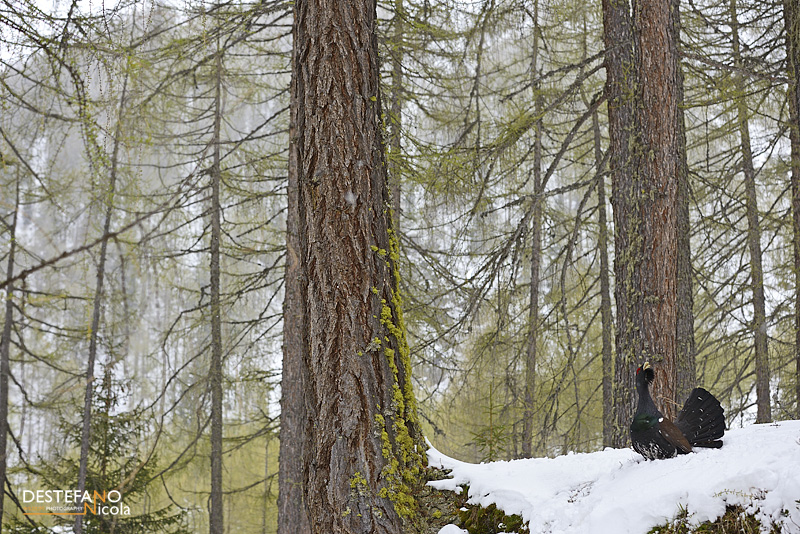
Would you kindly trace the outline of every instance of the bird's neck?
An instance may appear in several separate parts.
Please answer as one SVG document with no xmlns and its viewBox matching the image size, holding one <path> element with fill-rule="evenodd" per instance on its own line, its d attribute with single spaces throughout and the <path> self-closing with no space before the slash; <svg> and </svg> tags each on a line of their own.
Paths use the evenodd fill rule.
<svg viewBox="0 0 800 534">
<path fill-rule="evenodd" d="M 636 414 L 648 414 L 662 417 L 661 413 L 657 408 L 650 394 L 648 384 L 637 384 L 638 400 Z"/>
</svg>

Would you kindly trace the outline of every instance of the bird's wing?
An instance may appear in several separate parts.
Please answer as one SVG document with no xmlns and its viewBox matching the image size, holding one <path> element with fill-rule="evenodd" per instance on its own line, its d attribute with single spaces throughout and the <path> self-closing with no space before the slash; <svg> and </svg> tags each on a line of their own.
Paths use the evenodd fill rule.
<svg viewBox="0 0 800 534">
<path fill-rule="evenodd" d="M 662 418 L 659 422 L 659 431 L 666 440 L 677 448 L 680 452 L 687 453 L 692 451 L 692 446 L 677 426 L 673 422 L 666 418 Z"/>
</svg>

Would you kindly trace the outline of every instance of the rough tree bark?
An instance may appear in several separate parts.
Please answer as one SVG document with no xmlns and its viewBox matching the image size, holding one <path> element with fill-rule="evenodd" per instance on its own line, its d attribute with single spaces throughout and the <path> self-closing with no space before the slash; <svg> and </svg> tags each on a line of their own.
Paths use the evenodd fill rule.
<svg viewBox="0 0 800 534">
<path fill-rule="evenodd" d="M 746 90 L 744 78 L 738 72 L 734 78 L 735 100 L 742 155 L 742 168 L 744 176 L 746 212 L 748 224 L 747 241 L 750 254 L 751 284 L 753 299 L 753 314 L 752 327 L 754 338 L 756 378 L 757 412 L 756 423 L 766 423 L 771 421 L 771 405 L 769 393 L 769 378 L 768 347 L 765 302 L 760 226 L 755 179 L 756 175 L 752 151 L 749 124 L 749 114 L 745 97 Z M 738 70 L 742 68 L 741 51 L 736 0 L 730 0 L 730 17 L 734 62 Z"/>
<path fill-rule="evenodd" d="M 283 315 L 283 357 L 281 386 L 282 396 L 281 401 L 278 512 L 278 534 L 307 534 L 310 530 L 306 509 L 303 473 L 307 418 L 304 396 L 307 382 L 305 361 L 307 348 L 303 338 L 305 314 L 306 282 L 303 266 L 300 260 L 299 207 L 296 116 L 299 106 L 293 102 L 291 106 L 287 196 L 287 256 L 285 272 Z M 293 73 L 291 96 L 292 100 L 297 96 L 296 79 Z M 293 49 L 293 58 L 296 52 L 296 45 Z"/>
<path fill-rule="evenodd" d="M 375 0 L 300 0 L 295 3 L 294 36 L 297 50 L 293 62 L 296 123 L 300 258 L 307 280 L 303 337 L 307 370 L 306 399 L 308 429 L 304 459 L 304 485 L 311 533 L 331 534 L 348 532 L 397 533 L 413 521 L 418 509 L 414 496 L 424 462 L 424 450 L 410 378 L 410 362 L 400 301 L 397 266 L 398 243 L 391 229 L 390 201 L 381 131 Z"/>
<path fill-rule="evenodd" d="M 677 204 L 677 319 L 676 345 L 677 349 L 676 362 L 676 401 L 683 402 L 696 386 L 696 374 L 692 279 L 690 205 L 690 196 L 689 171 L 686 144 L 685 121 L 683 108 L 684 100 L 684 78 L 682 69 L 679 62 L 677 74 L 677 94 L 678 108 L 676 129 L 679 146 L 679 158 Z M 679 0 L 673 0 L 674 20 L 675 24 L 673 34 L 676 50 L 680 51 L 680 36 L 681 28 Z"/>
<path fill-rule="evenodd" d="M 794 353 L 796 366 L 795 371 L 795 417 L 800 419 L 800 7 L 795 0 L 784 0 L 784 17 L 787 46 L 787 63 L 789 80 L 788 95 L 790 115 L 791 163 L 792 172 L 791 177 L 792 201 L 794 266 L 795 284 L 795 308 L 794 312 L 795 326 L 795 344 Z"/>
<path fill-rule="evenodd" d="M 676 127 L 679 119 L 679 61 L 675 31 L 677 14 L 670 0 L 634 0 L 633 19 L 638 53 L 636 57 L 640 83 L 637 92 L 640 96 L 639 115 L 640 141 L 642 150 L 637 185 L 641 190 L 640 202 L 642 246 L 640 287 L 636 289 L 642 311 L 642 357 L 653 363 L 658 377 L 652 388 L 653 395 L 666 417 L 676 417 L 677 345 L 677 203 L 678 177 L 681 166 L 680 137 Z"/>
<path fill-rule="evenodd" d="M 616 411 L 614 444 L 619 447 L 627 443 L 627 431 L 633 412 L 633 370 L 637 361 L 650 360 L 659 375 L 652 390 L 666 416 L 675 417 L 677 304 L 677 248 L 676 244 L 678 171 L 680 167 L 679 137 L 676 128 L 678 121 L 678 58 L 675 14 L 671 0 L 634 0 L 631 6 L 624 0 L 604 0 L 603 7 L 607 76 L 606 89 L 609 102 L 610 155 L 615 228 L 615 294 L 617 307 L 615 407 Z"/>
<path fill-rule="evenodd" d="M 608 104 L 609 128 L 609 171 L 612 183 L 612 199 L 615 234 L 615 297 L 617 310 L 616 351 L 613 394 L 614 420 L 612 441 L 614 447 L 624 447 L 628 439 L 628 427 L 634 411 L 632 390 L 634 365 L 641 352 L 636 303 L 639 298 L 635 292 L 640 285 L 634 259 L 641 254 L 640 230 L 635 220 L 638 209 L 638 191 L 633 182 L 633 175 L 636 168 L 636 123 L 635 106 L 636 72 L 633 67 L 635 54 L 629 0 L 602 0 L 605 49 L 606 82 L 605 91 Z"/>
</svg>

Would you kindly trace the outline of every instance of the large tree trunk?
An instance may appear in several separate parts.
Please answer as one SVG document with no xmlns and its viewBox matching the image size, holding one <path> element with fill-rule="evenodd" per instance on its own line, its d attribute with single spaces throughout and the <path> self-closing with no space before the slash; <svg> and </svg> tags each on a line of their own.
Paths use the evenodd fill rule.
<svg viewBox="0 0 800 534">
<path fill-rule="evenodd" d="M 753 299 L 753 319 L 752 326 L 754 337 L 757 407 L 757 423 L 771 422 L 771 406 L 769 392 L 769 374 L 767 332 L 764 289 L 760 225 L 758 209 L 754 167 L 749 126 L 749 115 L 744 95 L 746 90 L 743 78 L 737 73 L 735 80 L 737 119 L 742 151 L 742 163 L 745 186 L 746 213 L 748 224 L 747 242 L 750 254 L 751 284 Z M 735 65 L 740 69 L 742 65 L 736 0 L 730 0 L 731 32 Z"/>
<path fill-rule="evenodd" d="M 381 136 L 378 56 L 375 33 L 376 1 L 300 0 L 295 3 L 294 38 L 297 46 L 293 66 L 296 115 L 299 211 L 300 260 L 307 278 L 303 340 L 307 370 L 306 405 L 309 424 L 304 463 L 304 479 L 310 532 L 327 534 L 361 532 L 382 533 L 401 532 L 405 521 L 412 521 L 418 509 L 414 495 L 424 461 L 424 446 L 417 419 L 410 374 L 410 362 L 400 301 L 397 267 L 398 243 L 390 228 L 390 201 Z"/>
<path fill-rule="evenodd" d="M 788 96 L 790 113 L 791 163 L 792 172 L 791 176 L 792 198 L 793 232 L 794 266 L 795 282 L 795 346 L 794 350 L 796 366 L 795 370 L 796 392 L 795 418 L 800 418 L 800 7 L 795 0 L 784 0 L 784 13 L 787 44 L 787 61 L 789 80 Z"/>
<path fill-rule="evenodd" d="M 677 378 L 676 391 L 677 399 L 680 403 L 685 400 L 696 385 L 696 375 L 692 279 L 693 273 L 691 258 L 690 190 L 684 114 L 683 108 L 684 98 L 684 78 L 682 69 L 679 63 L 677 74 L 678 78 L 677 89 L 678 111 L 676 128 L 679 146 L 679 158 L 677 204 L 677 349 L 676 361 Z M 680 50 L 680 0 L 673 0 L 674 21 L 675 23 L 673 37 L 675 41 L 676 50 Z"/>
<path fill-rule="evenodd" d="M 294 101 L 291 106 L 287 196 L 287 255 L 284 282 L 283 327 L 283 355 L 281 391 L 278 514 L 278 534 L 305 534 L 310 532 L 305 501 L 305 489 L 303 481 L 303 472 L 307 426 L 305 399 L 307 369 L 305 363 L 307 348 L 303 338 L 305 316 L 306 282 L 303 266 L 300 261 L 301 251 L 299 232 L 299 206 L 296 115 L 300 107 Z M 296 98 L 296 77 L 293 72 L 291 98 Z M 295 42 L 293 57 L 297 54 Z"/>
<path fill-rule="evenodd" d="M 610 153 L 615 229 L 615 263 L 617 315 L 615 405 L 616 415 L 614 444 L 622 447 L 627 441 L 627 429 L 633 414 L 633 370 L 635 361 L 651 360 L 658 376 L 652 390 L 666 416 L 675 417 L 677 304 L 677 270 L 676 205 L 680 162 L 679 136 L 676 130 L 678 119 L 678 62 L 675 15 L 670 0 L 634 0 L 631 19 L 628 3 L 605 0 L 603 6 L 607 75 L 606 89 L 609 102 Z"/>
<path fill-rule="evenodd" d="M 642 155 L 636 184 L 641 192 L 640 201 L 642 254 L 638 268 L 641 272 L 640 285 L 636 292 L 642 312 L 641 318 L 642 358 L 650 360 L 654 365 L 658 377 L 651 390 L 665 416 L 675 418 L 677 369 L 676 363 L 677 303 L 677 201 L 678 179 L 681 163 L 678 123 L 679 66 L 675 19 L 677 15 L 670 0 L 634 0 L 633 19 L 638 50 L 637 61 L 640 82 L 638 90 L 641 100 L 638 108 Z"/>
<path fill-rule="evenodd" d="M 634 173 L 637 166 L 635 149 L 636 129 L 635 100 L 636 74 L 634 67 L 634 47 L 629 0 L 603 0 L 604 41 L 606 50 L 606 93 L 609 121 L 609 168 L 612 184 L 612 199 L 615 234 L 615 296 L 617 311 L 616 352 L 614 375 L 613 403 L 614 409 L 613 446 L 624 447 L 628 439 L 628 427 L 633 416 L 633 367 L 641 352 L 641 341 L 637 334 L 640 322 L 637 306 L 638 271 L 633 268 L 641 252 L 638 218 L 638 191 L 634 184 Z"/>
<path fill-rule="evenodd" d="M 211 327 L 211 356 L 209 372 L 209 382 L 211 397 L 211 434 L 210 438 L 211 452 L 210 456 L 211 482 L 209 513 L 209 534 L 224 534 L 222 472 L 223 434 L 223 391 L 222 384 L 223 378 L 220 285 L 220 256 L 221 222 L 220 187 L 221 178 L 220 155 L 221 115 L 221 83 L 222 73 L 221 54 L 218 41 L 216 59 L 214 118 L 213 131 L 213 156 L 211 172 L 211 196 L 210 217 L 211 221 L 210 252 L 210 297 Z"/>
</svg>

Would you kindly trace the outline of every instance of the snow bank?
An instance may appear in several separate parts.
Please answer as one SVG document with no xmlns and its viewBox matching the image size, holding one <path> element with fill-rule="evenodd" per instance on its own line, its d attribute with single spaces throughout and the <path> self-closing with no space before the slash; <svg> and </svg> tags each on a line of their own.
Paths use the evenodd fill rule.
<svg viewBox="0 0 800 534">
<path fill-rule="evenodd" d="M 784 534 L 800 534 L 800 421 L 787 421 L 768 425 L 757 425 L 726 432 L 722 449 L 699 449 L 694 453 L 665 460 L 647 461 L 630 449 L 607 449 L 601 452 L 546 458 L 487 463 L 478 465 L 466 463 L 445 456 L 433 448 L 428 451 L 429 465 L 452 470 L 450 479 L 429 482 L 434 488 L 457 491 L 460 484 L 469 484 L 469 503 L 484 506 L 495 504 L 507 514 L 519 514 L 529 523 L 531 533 L 586 534 L 642 534 L 675 518 L 683 507 L 693 524 L 716 519 L 724 513 L 727 505 L 740 505 L 763 523 L 773 521 L 782 525 Z M 460 530 L 449 524 L 439 534 L 455 533 Z"/>
</svg>

